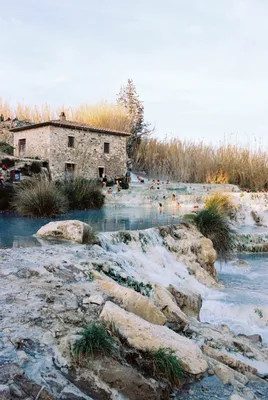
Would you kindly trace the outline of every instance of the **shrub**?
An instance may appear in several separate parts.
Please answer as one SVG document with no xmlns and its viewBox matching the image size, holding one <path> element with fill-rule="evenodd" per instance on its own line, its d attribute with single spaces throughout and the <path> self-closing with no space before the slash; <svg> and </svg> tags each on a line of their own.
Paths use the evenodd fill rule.
<svg viewBox="0 0 268 400">
<path fill-rule="evenodd" d="M 258 213 L 253 210 L 251 210 L 250 215 L 251 215 L 253 219 L 256 224 L 257 225 L 261 225 L 261 218 L 258 214 Z"/>
<path fill-rule="evenodd" d="M 82 210 L 87 209 L 98 209 L 103 206 L 105 197 L 102 192 L 100 185 L 96 181 L 88 180 L 82 177 L 75 177 L 74 179 L 66 180 L 62 182 L 58 182 L 57 185 L 62 189 L 63 193 L 68 197 L 69 205 L 71 210 L 78 209 Z"/>
<path fill-rule="evenodd" d="M 78 358 L 86 356 L 93 358 L 97 355 L 111 355 L 116 354 L 115 340 L 107 331 L 104 325 L 94 322 L 87 326 L 79 333 L 82 336 L 75 342 L 73 352 L 74 350 L 74 355 Z"/>
<path fill-rule="evenodd" d="M 10 207 L 11 209 L 11 204 L 13 196 L 14 191 L 13 190 L 13 186 L 11 185 L 8 186 L 8 185 L 4 188 L 0 187 L 0 209 L 1 211 L 8 210 Z"/>
<path fill-rule="evenodd" d="M 7 168 L 10 168 L 14 166 L 15 164 L 15 163 L 14 159 L 13 159 L 6 157 L 7 158 L 3 158 L 1 161 L 1 164 L 4 165 L 6 165 Z"/>
<path fill-rule="evenodd" d="M 178 384 L 183 374 L 183 371 L 179 362 L 171 349 L 167 348 L 160 348 L 156 351 L 147 350 L 144 355 L 152 374 L 156 378 L 163 378 L 169 381 L 170 385 L 174 385 Z"/>
<path fill-rule="evenodd" d="M 41 163 L 37 161 L 33 161 L 31 165 L 30 166 L 30 172 L 33 173 L 37 174 L 41 172 L 42 163 L 41 165 Z"/>
<path fill-rule="evenodd" d="M 84 228 L 82 242 L 84 244 L 97 244 L 99 242 L 95 231 L 89 224 L 88 226 Z"/>
<path fill-rule="evenodd" d="M 216 211 L 220 214 L 225 215 L 231 215 L 232 213 L 235 209 L 235 207 L 229 195 L 222 193 L 216 192 L 206 197 L 204 204 L 205 208 L 208 209 L 212 207 L 215 207 Z"/>
<path fill-rule="evenodd" d="M 7 143 L 5 142 L 0 142 L 0 152 L 1 152 L 5 153 L 9 155 L 13 155 L 14 147 L 13 147 Z"/>
<path fill-rule="evenodd" d="M 13 207 L 19 214 L 30 217 L 52 217 L 58 214 L 65 213 L 68 209 L 68 200 L 66 197 L 55 183 L 44 179 L 37 180 L 25 181 L 18 184 L 14 187 Z"/>
<path fill-rule="evenodd" d="M 225 216 L 217 212 L 217 210 L 215 206 L 199 211 L 197 214 L 192 214 L 184 217 L 187 219 L 190 219 L 194 222 L 198 229 L 203 235 L 211 240 L 213 244 L 213 246 L 217 253 L 218 259 L 221 261 L 226 261 L 229 259 L 234 247 L 235 237 L 232 230 L 225 217 Z"/>
<path fill-rule="evenodd" d="M 120 187 L 123 189 L 129 189 L 129 184 L 125 178 L 123 178 L 121 182 Z"/>
</svg>

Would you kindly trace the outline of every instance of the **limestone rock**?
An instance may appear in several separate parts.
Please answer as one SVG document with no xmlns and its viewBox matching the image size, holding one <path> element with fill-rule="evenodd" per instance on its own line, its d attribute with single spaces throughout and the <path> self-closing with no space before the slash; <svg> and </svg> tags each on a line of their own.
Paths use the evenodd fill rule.
<svg viewBox="0 0 268 400">
<path fill-rule="evenodd" d="M 218 361 L 209 357 L 204 355 L 204 357 L 208 363 L 209 369 L 213 369 L 214 372 L 221 381 L 225 384 L 231 384 L 235 387 L 244 387 L 248 382 L 249 381 L 247 377 L 239 372 L 234 370 L 226 365 L 225 365 Z"/>
<path fill-rule="evenodd" d="M 8 385 L 1 385 L 0 383 L 0 399 L 3 400 L 11 400 L 11 397 L 9 387 Z"/>
<path fill-rule="evenodd" d="M 168 322 L 171 323 L 174 330 L 182 330 L 188 325 L 188 321 L 187 317 L 176 304 L 170 292 L 164 288 L 157 284 L 155 284 L 153 289 L 153 293 L 152 298 L 154 303 L 161 311 L 166 317 Z"/>
<path fill-rule="evenodd" d="M 148 298 L 138 293 L 131 289 L 122 286 L 113 281 L 109 281 L 99 280 L 98 283 L 98 287 L 112 299 L 127 311 L 131 312 L 136 315 L 151 323 L 160 325 L 164 325 L 167 320 L 165 316 L 155 305 L 150 302 Z"/>
<path fill-rule="evenodd" d="M 47 224 L 41 227 L 36 234 L 36 236 L 44 238 L 50 238 L 67 240 L 79 243 L 84 243 L 84 238 L 85 232 L 89 229 L 89 225 L 77 220 L 69 220 L 65 221 L 54 221 Z"/>
<path fill-rule="evenodd" d="M 157 350 L 160 348 L 169 348 L 173 350 L 175 355 L 180 362 L 182 367 L 185 371 L 195 375 L 203 374 L 207 368 L 207 364 L 201 351 L 195 343 L 188 339 L 176 333 L 165 326 L 161 326 L 152 324 L 133 314 L 124 310 L 118 306 L 111 302 L 106 302 L 104 307 L 100 315 L 100 320 L 107 322 L 113 322 L 120 331 L 121 335 L 126 338 L 130 346 L 143 351 L 148 350 Z"/>
<path fill-rule="evenodd" d="M 262 339 L 261 335 L 257 334 L 249 335 L 240 334 L 236 335 L 239 337 L 243 337 L 247 338 L 254 343 L 262 343 Z"/>
<path fill-rule="evenodd" d="M 214 369 L 214 371 L 217 376 L 222 382 L 224 384 L 230 384 L 233 379 L 234 379 L 234 375 L 233 371 L 229 368 L 221 364 L 217 364 Z"/>
<path fill-rule="evenodd" d="M 195 317 L 199 320 L 199 315 L 202 305 L 202 298 L 200 294 L 197 294 L 186 288 L 175 288 L 174 286 L 170 285 L 169 285 L 168 289 L 172 295 L 173 295 L 178 306 L 187 316 L 191 316 Z"/>
<path fill-rule="evenodd" d="M 252 367 L 245 363 L 239 360 L 232 358 L 231 356 L 214 349 L 209 346 L 205 345 L 204 344 L 201 348 L 203 352 L 204 353 L 208 356 L 217 360 L 233 369 L 242 373 L 246 373 L 249 372 L 254 375 L 257 375 L 257 371 L 258 372 L 256 368 Z"/>
<path fill-rule="evenodd" d="M 158 400 L 163 399 L 163 394 L 169 395 L 167 393 L 163 393 L 163 388 L 161 384 L 154 380 L 145 378 L 134 368 L 130 366 L 122 365 L 118 362 L 114 360 L 98 360 L 97 362 L 93 362 L 93 368 L 98 374 L 102 381 L 109 385 L 110 388 L 117 389 L 126 399 L 133 400 L 141 399 L 152 400 Z"/>
<path fill-rule="evenodd" d="M 83 305 L 85 302 L 84 300 L 88 300 L 89 303 L 98 305 L 102 305 L 104 302 L 104 300 L 102 296 L 100 295 L 91 295 L 90 297 L 83 299 Z"/>
<path fill-rule="evenodd" d="M 216 258 L 216 254 L 211 241 L 203 236 L 192 224 L 182 223 L 175 226 L 161 227 L 159 230 L 165 245 L 176 257 L 180 261 L 186 264 L 188 268 L 200 282 L 209 287 L 222 287 L 216 280 L 216 271 L 214 265 Z"/>
<path fill-rule="evenodd" d="M 229 398 L 229 400 L 246 400 L 245 397 L 241 397 L 240 395 L 236 394 L 232 394 Z"/>
</svg>

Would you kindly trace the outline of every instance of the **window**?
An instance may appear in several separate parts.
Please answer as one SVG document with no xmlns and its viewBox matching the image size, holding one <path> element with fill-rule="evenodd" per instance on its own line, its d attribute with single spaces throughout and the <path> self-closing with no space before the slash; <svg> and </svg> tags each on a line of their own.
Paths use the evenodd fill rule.
<svg viewBox="0 0 268 400">
<path fill-rule="evenodd" d="M 74 146 L 74 137 L 72 136 L 68 136 L 68 147 L 69 147 L 73 148 Z"/>
<path fill-rule="evenodd" d="M 66 175 L 67 177 L 72 178 L 74 177 L 76 164 L 68 163 L 65 164 L 65 169 Z"/>
<path fill-rule="evenodd" d="M 110 143 L 105 142 L 104 145 L 104 153 L 108 154 L 109 152 L 110 154 Z"/>
<path fill-rule="evenodd" d="M 24 157 L 26 148 L 26 139 L 19 139 L 18 143 L 19 151 L 19 155 L 20 157 Z"/>
</svg>

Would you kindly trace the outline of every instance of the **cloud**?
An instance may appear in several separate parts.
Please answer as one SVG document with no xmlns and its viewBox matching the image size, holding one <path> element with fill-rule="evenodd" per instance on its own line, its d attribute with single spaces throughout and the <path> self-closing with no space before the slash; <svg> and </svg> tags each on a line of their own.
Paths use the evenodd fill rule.
<svg viewBox="0 0 268 400">
<path fill-rule="evenodd" d="M 267 47 L 268 27 L 266 20 L 268 3 L 260 0 L 227 0 L 223 2 L 212 0 L 138 0 L 134 1 L 118 0 L 104 0 L 100 3 L 90 0 L 25 0 L 21 2 L 10 0 L 1 4 L 0 31 L 0 47 L 2 55 L 0 59 L 1 85 L 1 96 L 15 103 L 22 99 L 33 104 L 44 102 L 54 105 L 64 104 L 69 105 L 87 101 L 93 103 L 103 99 L 112 101 L 129 76 L 134 79 L 139 95 L 144 101 L 146 117 L 156 125 L 158 135 L 163 136 L 170 132 L 196 139 L 203 137 L 208 141 L 223 137 L 224 133 L 238 132 L 242 139 L 248 134 L 267 135 L 268 115 L 265 108 L 268 101 L 268 81 L 267 77 L 268 61 Z"/>
</svg>

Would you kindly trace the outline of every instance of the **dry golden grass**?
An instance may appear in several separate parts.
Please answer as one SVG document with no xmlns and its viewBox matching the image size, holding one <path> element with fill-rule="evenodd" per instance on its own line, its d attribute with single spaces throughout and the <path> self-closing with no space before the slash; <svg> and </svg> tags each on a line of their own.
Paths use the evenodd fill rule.
<svg viewBox="0 0 268 400">
<path fill-rule="evenodd" d="M 46 104 L 39 106 L 31 106 L 18 103 L 17 106 L 13 107 L 9 104 L 0 98 L 0 114 L 3 114 L 5 118 L 14 118 L 16 117 L 21 120 L 26 120 L 38 123 L 49 120 L 57 119 L 61 111 L 64 111 L 68 120 L 89 124 L 93 126 L 112 129 L 122 131 L 130 132 L 131 126 L 131 121 L 125 109 L 119 105 L 106 103 L 107 102 L 101 102 L 94 105 L 83 104 L 76 107 L 68 107 L 62 106 L 58 108 L 53 108 Z"/>
<path fill-rule="evenodd" d="M 249 146 L 245 147 L 228 144 L 223 144 L 218 147 L 205 144 L 201 141 L 197 143 L 190 141 L 175 139 L 167 141 L 162 141 L 155 139 L 151 139 L 147 143 L 143 142 L 136 151 L 134 158 L 135 165 L 138 169 L 147 171 L 153 176 L 165 179 L 172 179 L 183 182 L 212 183 L 229 183 L 236 184 L 244 188 L 255 190 L 267 189 L 268 185 L 268 153 L 260 147 L 253 149 Z"/>
<path fill-rule="evenodd" d="M 207 209 L 214 208 L 219 214 L 224 215 L 229 215 L 235 210 L 235 206 L 232 200 L 229 195 L 224 193 L 214 192 L 206 197 L 204 203 L 205 209 Z"/>
</svg>

